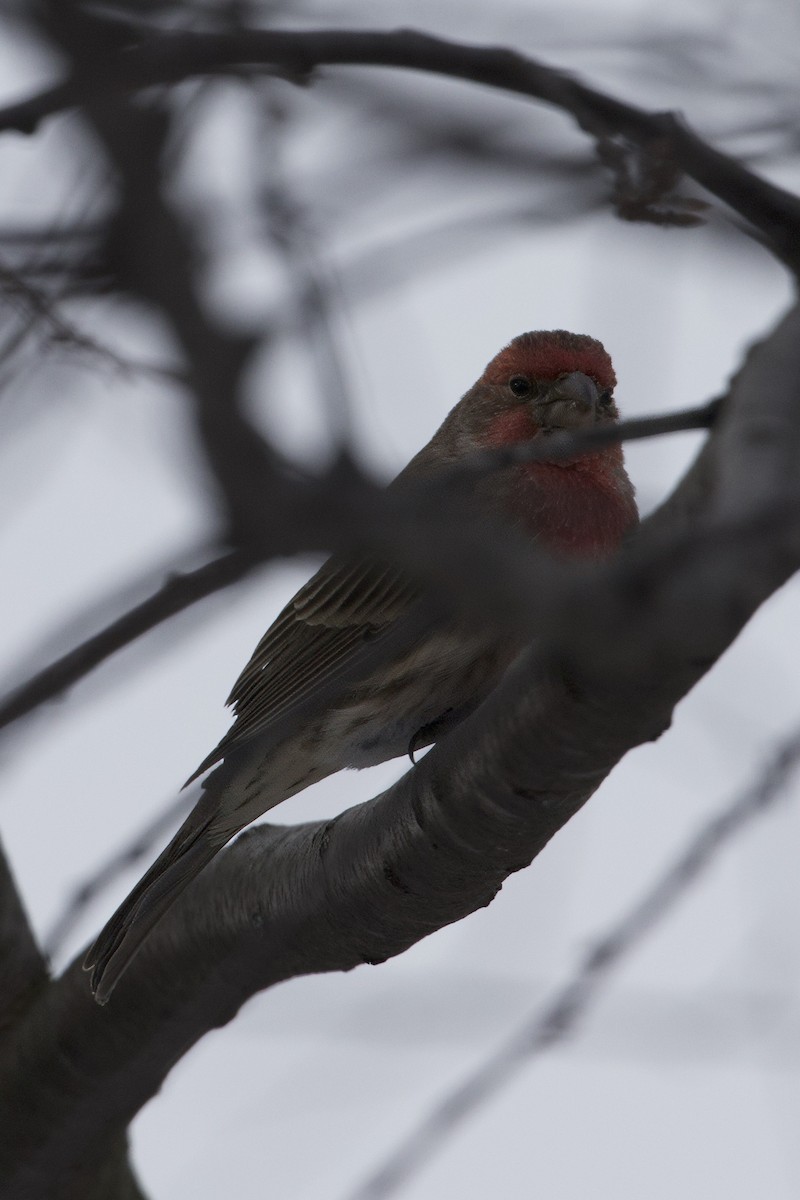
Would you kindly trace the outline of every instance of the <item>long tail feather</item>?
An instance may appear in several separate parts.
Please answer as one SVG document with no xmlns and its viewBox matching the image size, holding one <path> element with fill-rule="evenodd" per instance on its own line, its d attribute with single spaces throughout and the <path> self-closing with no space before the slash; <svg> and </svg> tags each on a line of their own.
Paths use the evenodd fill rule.
<svg viewBox="0 0 800 1200">
<path fill-rule="evenodd" d="M 185 821 L 171 841 L 109 920 L 89 950 L 84 961 L 84 969 L 91 971 L 91 988 L 98 1003 L 104 1004 L 118 981 L 152 929 L 185 888 L 222 847 L 231 835 L 231 830 L 223 835 L 213 829 L 215 812 L 201 802 Z"/>
<path fill-rule="evenodd" d="M 164 871 L 153 883 L 149 892 L 144 895 L 138 907 L 133 908 L 123 919 L 118 933 L 101 959 L 92 970 L 91 984 L 95 999 L 100 1004 L 106 1003 L 117 983 L 154 928 L 184 889 L 219 851 L 221 844 L 201 835 L 199 841 L 181 853 L 181 857 Z"/>
<path fill-rule="evenodd" d="M 91 973 L 91 987 L 96 1000 L 103 1005 L 152 930 L 185 888 L 230 839 L 256 817 L 335 769 L 334 763 L 322 768 L 317 764 L 298 778 L 296 752 L 291 742 L 282 760 L 279 753 L 271 759 L 271 779 L 269 788 L 258 771 L 266 754 L 262 743 L 256 747 L 231 754 L 204 779 L 201 798 L 168 845 L 106 924 L 85 957 L 84 968 Z"/>
</svg>

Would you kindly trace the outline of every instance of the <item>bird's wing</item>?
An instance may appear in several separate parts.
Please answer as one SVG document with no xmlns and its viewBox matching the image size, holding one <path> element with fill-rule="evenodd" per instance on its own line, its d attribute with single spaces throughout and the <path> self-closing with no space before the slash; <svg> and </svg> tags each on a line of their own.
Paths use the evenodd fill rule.
<svg viewBox="0 0 800 1200">
<path fill-rule="evenodd" d="M 397 568 L 374 562 L 333 557 L 302 587 L 269 628 L 237 680 L 227 702 L 234 707 L 235 724 L 191 778 L 195 778 L 269 724 L 297 702 L 307 697 L 313 690 L 331 682 L 361 644 L 408 611 L 418 595 L 418 588 Z"/>
</svg>

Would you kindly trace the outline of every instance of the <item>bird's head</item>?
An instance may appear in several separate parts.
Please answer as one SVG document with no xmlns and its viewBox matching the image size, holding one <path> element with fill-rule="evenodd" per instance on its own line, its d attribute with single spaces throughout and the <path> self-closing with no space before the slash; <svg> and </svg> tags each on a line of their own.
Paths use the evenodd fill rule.
<svg viewBox="0 0 800 1200">
<path fill-rule="evenodd" d="M 428 446 L 414 459 L 404 474 L 411 474 L 445 463 L 455 464 L 479 450 L 508 447 L 523 442 L 544 439 L 557 431 L 570 431 L 617 422 L 619 414 L 614 398 L 616 378 L 610 358 L 600 342 L 589 336 L 559 330 L 522 333 L 499 352 L 449 415 Z M 511 516 L 542 541 L 560 553 L 599 557 L 612 552 L 638 521 L 633 488 L 624 467 L 622 447 L 616 443 L 570 458 L 540 459 L 476 477 L 475 494 L 479 504 Z"/>
<path fill-rule="evenodd" d="M 588 336 L 558 330 L 523 333 L 497 354 L 465 398 L 467 423 L 477 445 L 486 447 L 507 445 L 545 435 L 557 430 L 577 430 L 588 426 L 616 421 L 619 414 L 614 400 L 615 374 L 610 358 L 600 342 Z"/>
</svg>

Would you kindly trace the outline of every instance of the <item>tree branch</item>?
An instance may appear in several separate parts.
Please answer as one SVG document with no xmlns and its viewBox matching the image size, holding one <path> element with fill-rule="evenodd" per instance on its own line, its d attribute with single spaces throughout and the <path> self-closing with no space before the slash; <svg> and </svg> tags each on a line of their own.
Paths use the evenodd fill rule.
<svg viewBox="0 0 800 1200">
<path fill-rule="evenodd" d="M 41 996 L 14 1034 L 0 1107 L 0 1128 L 10 1197 L 33 1181 L 59 1181 L 53 1199 L 70 1196 L 70 1180 L 87 1147 L 114 1135 L 159 1087 L 169 1069 L 206 1031 L 230 1020 L 249 995 L 287 977 L 382 961 L 433 931 L 490 902 L 508 874 L 525 866 L 588 798 L 627 749 L 654 737 L 669 724 L 674 706 L 737 634 L 754 609 L 800 564 L 800 517 L 796 503 L 784 523 L 739 522 L 735 537 L 723 518 L 739 511 L 738 497 L 757 470 L 775 496 L 795 497 L 795 465 L 800 445 L 800 410 L 796 395 L 800 370 L 800 315 L 794 309 L 748 360 L 734 383 L 714 432 L 713 472 L 705 500 L 708 515 L 690 553 L 683 551 L 683 525 L 677 521 L 678 546 L 666 555 L 663 528 L 653 544 L 647 533 L 617 566 L 564 596 L 540 649 L 524 657 L 483 705 L 382 797 L 349 810 L 331 822 L 280 829 L 260 826 L 241 837 L 207 869 L 157 928 L 104 1010 L 92 1004 L 78 963 Z M 46 1065 L 51 1077 L 47 1108 L 33 1106 L 31 1094 Z M 759 395 L 758 438 L 753 436 L 752 395 Z"/>
<path fill-rule="evenodd" d="M 605 448 L 611 445 L 679 432 L 712 428 L 720 413 L 723 401 L 715 399 L 705 404 L 675 412 L 624 420 L 614 424 L 589 427 L 573 432 L 558 430 L 542 438 L 505 447 L 478 452 L 466 458 L 444 476 L 449 479 L 462 475 L 494 471 L 518 464 L 547 461 L 562 461 Z"/>
<path fill-rule="evenodd" d="M 669 160 L 740 214 L 766 237 L 775 254 L 796 270 L 800 254 L 791 233 L 800 221 L 800 202 L 790 193 L 759 178 L 736 161 L 715 150 L 668 113 L 651 113 L 580 82 L 574 76 L 505 48 L 466 45 L 406 29 L 394 31 L 346 30 L 286 31 L 250 29 L 211 33 L 155 31 L 148 37 L 138 22 L 127 27 L 116 18 L 113 22 L 116 56 L 112 69 L 93 79 L 79 76 L 28 101 L 0 110 L 0 129 L 31 131 L 42 117 L 79 102 L 90 108 L 114 79 L 114 87 L 131 92 L 160 83 L 175 83 L 191 76 L 257 65 L 297 82 L 307 82 L 315 68 L 326 65 L 379 66 L 414 70 L 465 80 L 538 100 L 567 111 L 587 133 L 598 139 L 605 164 L 626 178 L 619 184 L 631 215 L 637 206 L 630 192 L 636 177 L 641 177 L 648 201 L 639 206 L 639 217 L 660 219 L 653 207 L 653 178 L 665 177 L 665 188 L 674 181 L 665 165 Z M 630 147 L 612 141 L 616 136 L 627 140 L 651 158 L 641 170 L 629 170 Z M 113 25 L 93 18 L 92 26 Z"/>
<path fill-rule="evenodd" d="M 243 578 L 254 566 L 254 558 L 234 549 L 195 570 L 171 576 L 153 596 L 135 606 L 101 630 L 39 672 L 0 701 L 0 729 L 8 726 L 41 705 L 58 697 L 114 654 L 163 622 L 203 599 Z"/>
<path fill-rule="evenodd" d="M 47 965 L 39 949 L 28 921 L 7 860 L 0 845 L 0 962 L 3 968 L 0 972 L 0 1041 L 32 998 L 33 994 L 44 986 L 48 978 Z"/>
<path fill-rule="evenodd" d="M 566 984 L 471 1075 L 444 1097 L 373 1174 L 351 1194 L 351 1200 L 385 1200 L 406 1185 L 479 1108 L 485 1105 L 534 1058 L 570 1036 L 591 1007 L 609 976 L 659 923 L 669 915 L 733 839 L 781 799 L 800 763 L 800 735 L 796 732 L 775 750 L 768 764 L 750 786 L 703 825 L 678 856 L 626 915 L 594 943 Z"/>
</svg>

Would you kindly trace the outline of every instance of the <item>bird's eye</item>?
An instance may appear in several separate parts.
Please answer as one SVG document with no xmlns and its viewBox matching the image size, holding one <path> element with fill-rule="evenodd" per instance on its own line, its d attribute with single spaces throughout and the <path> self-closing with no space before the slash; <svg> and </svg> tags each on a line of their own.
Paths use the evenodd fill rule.
<svg viewBox="0 0 800 1200">
<path fill-rule="evenodd" d="M 610 389 L 605 389 L 599 393 L 597 403 L 600 408 L 607 408 L 613 403 L 613 391 Z"/>
<path fill-rule="evenodd" d="M 510 378 L 508 385 L 513 394 L 518 397 L 523 397 L 528 395 L 531 390 L 531 384 L 525 376 L 517 375 Z"/>
</svg>

